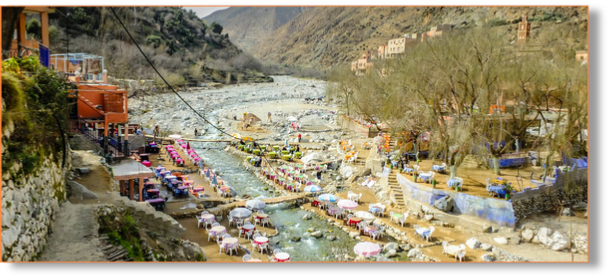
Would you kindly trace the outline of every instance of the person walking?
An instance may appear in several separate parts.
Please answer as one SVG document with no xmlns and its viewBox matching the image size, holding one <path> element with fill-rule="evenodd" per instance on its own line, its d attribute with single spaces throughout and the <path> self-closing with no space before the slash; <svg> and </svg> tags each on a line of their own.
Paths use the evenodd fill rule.
<svg viewBox="0 0 610 278">
<path fill-rule="evenodd" d="M 198 136 L 198 131 L 195 127 L 194 131 L 194 135 L 195 137 Z"/>
<path fill-rule="evenodd" d="M 321 180 L 322 173 L 321 169 L 318 169 L 316 173 L 316 176 L 318 180 Z"/>
<path fill-rule="evenodd" d="M 301 138 L 302 138 L 301 134 L 298 134 L 298 142 L 300 143 L 301 142 Z"/>
<path fill-rule="evenodd" d="M 272 123 L 271 112 L 268 112 L 268 122 L 271 123 Z"/>
</svg>

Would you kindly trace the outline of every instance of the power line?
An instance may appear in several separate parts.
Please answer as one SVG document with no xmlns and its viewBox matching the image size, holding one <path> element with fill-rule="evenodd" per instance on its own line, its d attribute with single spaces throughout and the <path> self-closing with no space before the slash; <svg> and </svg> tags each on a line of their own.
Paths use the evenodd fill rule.
<svg viewBox="0 0 610 278">
<path fill-rule="evenodd" d="M 222 133 L 227 135 L 235 139 L 240 139 L 232 135 L 221 129 L 213 124 L 202 115 L 189 104 L 185 99 L 180 96 L 161 74 L 143 51 L 124 24 L 112 6 L 110 8 L 114 15 L 135 45 L 143 56 L 153 69 L 164 82 L 171 90 L 175 94 L 197 115 L 206 121 L 210 125 Z M 266 158 L 263 153 L 262 158 L 271 166 L 271 164 Z M 271 167 L 270 167 L 274 173 L 278 173 Z M 252 141 L 254 146 L 254 139 L 253 141 Z"/>
</svg>

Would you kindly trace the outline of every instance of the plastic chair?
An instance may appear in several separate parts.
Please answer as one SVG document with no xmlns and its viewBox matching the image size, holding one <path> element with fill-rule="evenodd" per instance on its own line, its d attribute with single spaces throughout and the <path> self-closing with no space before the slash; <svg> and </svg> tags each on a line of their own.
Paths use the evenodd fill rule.
<svg viewBox="0 0 610 278">
<path fill-rule="evenodd" d="M 266 218 L 262 219 L 261 227 L 262 226 L 269 226 L 270 224 L 269 218 Z"/>
<path fill-rule="evenodd" d="M 252 256 L 247 254 L 248 255 L 244 255 L 242 258 L 242 261 L 245 262 L 250 261 L 248 260 L 252 259 Z"/>
<path fill-rule="evenodd" d="M 250 239 L 252 236 L 254 231 L 252 230 L 248 231 L 244 233 L 244 238 L 248 237 L 246 238 Z"/>
<path fill-rule="evenodd" d="M 197 223 L 198 229 L 203 222 L 205 224 L 203 219 L 199 217 L 196 217 L 198 222 L 198 225 Z M 207 231 L 207 225 L 204 225 L 206 228 Z"/>
<path fill-rule="evenodd" d="M 222 253 L 224 251 L 224 247 L 222 243 L 222 240 L 220 240 L 220 237 L 217 241 L 218 247 L 219 245 L 219 253 Z"/>
<path fill-rule="evenodd" d="M 463 251 L 458 252 L 455 254 L 454 259 L 459 260 L 461 263 L 464 260 L 466 251 L 465 250 L 461 250 Z"/>
<path fill-rule="evenodd" d="M 231 235 L 229 234 L 225 234 L 221 237 L 224 239 L 231 238 Z"/>
<path fill-rule="evenodd" d="M 273 254 L 273 255 L 277 255 L 278 253 L 282 253 L 282 250 L 280 249 L 274 249 Z"/>
<path fill-rule="evenodd" d="M 229 226 L 232 226 L 232 224 L 235 224 L 235 221 L 232 216 L 229 216 Z"/>
</svg>

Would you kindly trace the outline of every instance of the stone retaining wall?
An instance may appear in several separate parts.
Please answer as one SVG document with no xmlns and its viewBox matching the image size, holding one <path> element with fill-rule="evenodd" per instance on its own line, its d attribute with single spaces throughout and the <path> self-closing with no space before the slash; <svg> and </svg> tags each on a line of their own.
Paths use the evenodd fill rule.
<svg viewBox="0 0 610 278">
<path fill-rule="evenodd" d="M 33 174 L 22 176 L 18 174 L 22 168 L 21 163 L 16 163 L 7 173 L 3 173 L 2 180 L 2 261 L 31 261 L 39 255 L 46 244 L 48 234 L 60 204 L 66 200 L 65 176 L 70 168 L 70 155 L 66 156 L 67 160 L 62 170 L 61 156 L 56 163 L 52 153 Z"/>
<path fill-rule="evenodd" d="M 516 222 L 511 202 L 498 199 L 478 197 L 462 193 L 438 190 L 419 185 L 409 180 L 404 176 L 397 174 L 397 180 L 401 187 L 406 198 L 419 201 L 432 206 L 436 200 L 449 196 L 454 200 L 454 209 L 460 214 L 464 214 L 474 216 L 499 225 L 505 227 L 514 227 Z"/>
</svg>

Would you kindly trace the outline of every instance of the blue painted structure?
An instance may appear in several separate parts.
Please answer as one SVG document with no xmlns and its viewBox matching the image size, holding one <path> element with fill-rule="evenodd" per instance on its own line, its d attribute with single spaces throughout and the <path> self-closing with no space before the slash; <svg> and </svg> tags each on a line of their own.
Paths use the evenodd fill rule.
<svg viewBox="0 0 610 278">
<path fill-rule="evenodd" d="M 397 174 L 397 181 L 401 186 L 406 198 L 414 199 L 432 206 L 436 200 L 449 196 L 453 197 L 454 203 L 454 211 L 460 214 L 464 214 L 477 217 L 504 227 L 514 227 L 516 222 L 512 202 L 498 199 L 474 196 L 458 192 L 443 191 L 416 184 L 401 175 Z"/>
</svg>

